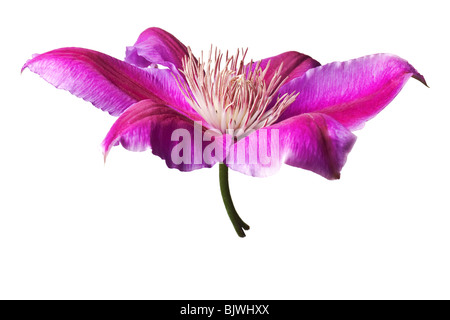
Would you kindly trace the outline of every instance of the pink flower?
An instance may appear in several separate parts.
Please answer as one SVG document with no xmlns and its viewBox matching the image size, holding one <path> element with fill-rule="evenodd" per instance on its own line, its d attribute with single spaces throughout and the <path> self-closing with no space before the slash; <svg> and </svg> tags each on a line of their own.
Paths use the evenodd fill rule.
<svg viewBox="0 0 450 320">
<path fill-rule="evenodd" d="M 197 59 L 190 50 L 171 34 L 159 28 L 149 28 L 140 35 L 135 45 L 127 48 L 125 62 L 99 52 L 80 48 L 62 48 L 36 56 L 25 64 L 22 70 L 28 68 L 58 88 L 65 89 L 118 118 L 102 143 L 105 157 L 113 146 L 120 144 L 128 150 L 141 151 L 148 149 L 166 161 L 168 167 L 186 171 L 209 167 L 220 161 L 221 190 L 227 210 L 238 234 L 242 236 L 248 227 L 238 216 L 231 200 L 228 185 L 228 168 L 253 176 L 266 176 L 274 173 L 284 163 L 318 173 L 328 179 L 337 179 L 356 138 L 351 131 L 360 128 L 386 106 L 400 91 L 411 76 L 426 85 L 425 79 L 405 60 L 392 54 L 377 54 L 343 62 L 334 62 L 322 66 L 309 56 L 292 51 L 255 62 L 244 63 L 246 51 L 239 51 L 233 56 L 212 49 L 207 56 Z M 182 157 L 174 157 L 174 150 L 180 142 L 174 138 L 174 131 L 192 136 L 214 136 L 198 141 L 186 142 Z M 262 161 L 261 149 L 271 153 L 270 162 Z M 211 141 L 215 143 L 216 150 L 209 154 Z M 258 146 L 252 145 L 252 141 L 258 141 Z"/>
</svg>

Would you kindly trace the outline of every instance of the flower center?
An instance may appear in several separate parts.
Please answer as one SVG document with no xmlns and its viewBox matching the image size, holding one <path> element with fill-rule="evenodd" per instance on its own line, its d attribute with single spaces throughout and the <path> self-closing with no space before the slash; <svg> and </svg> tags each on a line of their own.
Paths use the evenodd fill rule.
<svg viewBox="0 0 450 320">
<path fill-rule="evenodd" d="M 260 62 L 255 63 L 251 61 L 246 66 L 244 62 L 247 50 L 238 50 L 235 56 L 229 56 L 227 51 L 223 62 L 223 54 L 216 48 L 213 56 L 213 48 L 211 47 L 207 61 L 203 57 L 203 51 L 199 61 L 194 57 L 190 48 L 188 48 L 189 55 L 183 58 L 183 68 L 182 72 L 185 76 L 186 82 L 178 79 L 179 86 L 193 108 L 211 127 L 221 133 L 227 133 L 231 134 L 239 139 L 249 134 L 253 131 L 273 124 L 281 114 L 296 98 L 298 93 L 285 94 L 277 99 L 273 107 L 267 108 L 287 78 L 280 75 L 282 68 L 282 63 L 270 80 L 265 78 L 269 68 L 270 60 L 264 69 L 260 66 Z"/>
</svg>

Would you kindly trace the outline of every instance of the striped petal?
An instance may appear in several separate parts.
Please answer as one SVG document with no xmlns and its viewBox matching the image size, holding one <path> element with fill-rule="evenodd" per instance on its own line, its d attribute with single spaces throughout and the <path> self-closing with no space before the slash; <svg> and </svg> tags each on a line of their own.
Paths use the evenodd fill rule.
<svg viewBox="0 0 450 320">
<path fill-rule="evenodd" d="M 282 79 L 287 77 L 289 81 L 301 76 L 310 69 L 319 66 L 321 64 L 307 55 L 297 52 L 293 51 L 289 51 L 275 56 L 260 60 L 260 65 L 263 70 L 269 65 L 267 72 L 265 76 L 265 81 L 268 82 L 272 79 L 275 73 L 281 66 L 280 75 Z M 256 61 L 253 65 L 253 69 L 256 67 L 257 63 Z"/>
<path fill-rule="evenodd" d="M 179 89 L 176 81 L 169 70 L 152 69 L 147 71 L 124 62 L 102 53 L 82 48 L 61 48 L 36 56 L 25 64 L 22 69 L 28 68 L 56 87 L 70 92 L 74 95 L 90 102 L 95 106 L 115 116 L 119 115 L 131 105 L 141 100 L 150 99 L 160 103 L 167 104 L 187 114 L 195 113 L 187 102 Z"/>
<path fill-rule="evenodd" d="M 346 161 L 347 156 L 357 138 L 348 129 L 329 116 L 317 113 L 299 115 L 255 132 L 236 143 L 232 148 L 226 160 L 227 166 L 232 169 L 248 175 L 262 177 L 271 175 L 278 171 L 282 163 L 312 171 L 323 176 L 328 179 L 336 179 L 340 178 L 340 172 Z"/>
<path fill-rule="evenodd" d="M 186 55 L 188 55 L 188 51 L 185 45 L 179 41 L 176 37 L 164 30 L 156 27 L 152 27 L 147 29 L 141 33 L 136 42 L 133 46 L 127 47 L 125 61 L 140 67 L 146 67 L 157 64 L 164 66 L 175 72 L 182 68 L 182 58 Z"/>
<path fill-rule="evenodd" d="M 206 167 L 210 167 L 224 158 L 218 153 L 211 152 L 213 149 L 220 150 L 216 146 L 220 145 L 221 154 L 223 154 L 225 139 L 220 136 L 213 137 L 207 129 L 202 124 L 181 114 L 176 110 L 168 106 L 156 103 L 151 100 L 144 100 L 135 104 L 125 111 L 116 121 L 102 143 L 103 152 L 106 157 L 113 146 L 120 144 L 129 151 L 143 151 L 149 149 L 156 155 L 165 160 L 168 167 L 178 169 L 182 171 L 190 171 Z"/>
<path fill-rule="evenodd" d="M 281 116 L 278 121 L 282 121 L 290 117 L 309 112 L 319 112 L 329 115 L 350 129 L 360 129 L 364 123 L 376 115 L 395 98 L 411 76 L 426 85 L 424 77 L 405 60 L 397 56 L 389 54 L 376 54 L 344 62 L 335 62 L 309 70 L 302 76 L 286 84 L 280 89 L 279 94 L 289 93 L 295 91 L 300 93 L 296 100 Z"/>
</svg>

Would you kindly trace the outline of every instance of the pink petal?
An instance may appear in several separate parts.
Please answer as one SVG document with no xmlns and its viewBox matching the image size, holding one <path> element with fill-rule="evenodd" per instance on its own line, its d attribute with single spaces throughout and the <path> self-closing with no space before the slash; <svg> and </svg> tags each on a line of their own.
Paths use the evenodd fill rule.
<svg viewBox="0 0 450 320">
<path fill-rule="evenodd" d="M 209 154 L 203 156 L 205 149 L 211 142 L 202 140 L 206 134 L 207 129 L 199 123 L 196 123 L 191 119 L 181 114 L 176 110 L 164 105 L 156 103 L 151 100 L 145 100 L 137 103 L 126 110 L 116 121 L 108 133 L 102 144 L 103 152 L 106 157 L 112 147 L 120 143 L 126 150 L 137 151 L 143 151 L 149 149 L 156 155 L 165 160 L 168 168 L 176 168 L 182 171 L 190 171 L 206 167 L 211 167 L 219 160 L 224 159 L 217 154 L 217 159 Z M 176 145 L 182 142 L 180 139 L 172 141 L 172 136 L 177 129 L 183 130 L 191 137 L 188 141 L 190 153 L 186 162 L 178 163 L 172 158 L 172 151 Z M 223 143 L 226 141 L 220 136 L 216 136 L 212 141 L 221 145 L 222 151 L 224 148 Z M 197 136 L 200 140 L 195 140 Z"/>
<path fill-rule="evenodd" d="M 141 100 L 149 99 L 175 107 L 182 112 L 189 114 L 194 112 L 187 102 L 178 87 L 177 83 L 169 70 L 153 69 L 146 71 L 99 52 L 80 48 L 61 48 L 36 56 L 27 62 L 22 69 L 28 68 L 58 88 L 67 90 L 73 94 L 90 102 L 97 107 L 115 116 L 119 115 L 131 105 Z"/>
<path fill-rule="evenodd" d="M 236 153 L 232 161 L 227 160 L 227 166 L 232 169 L 248 175 L 261 177 L 271 175 L 278 171 L 282 163 L 312 171 L 321 175 L 328 179 L 336 179 L 340 178 L 340 172 L 346 161 L 347 156 L 356 140 L 356 136 L 338 122 L 329 116 L 317 113 L 312 113 L 296 116 L 266 128 L 258 130 L 235 144 L 234 149 Z M 240 147 L 244 151 L 245 157 L 239 158 Z M 257 161 L 250 160 L 255 158 L 257 154 Z"/>
<path fill-rule="evenodd" d="M 307 55 L 297 52 L 293 51 L 289 51 L 278 55 L 261 60 L 261 66 L 264 71 L 270 60 L 269 69 L 265 76 L 265 80 L 268 82 L 270 81 L 282 63 L 283 64 L 280 76 L 284 78 L 288 77 L 288 81 L 292 80 L 303 75 L 307 70 L 320 66 L 320 63 L 313 59 Z M 252 65 L 256 66 L 256 62 Z"/>
<path fill-rule="evenodd" d="M 350 129 L 357 129 L 362 127 L 366 121 L 372 118 L 394 99 L 411 76 L 426 85 L 425 79 L 405 60 L 397 56 L 388 54 L 376 54 L 344 62 L 335 62 L 309 70 L 305 75 L 290 82 L 281 88 L 279 94 L 296 91 L 300 93 L 296 100 L 280 117 L 279 121 L 302 113 L 318 111 L 329 115 Z"/>
<path fill-rule="evenodd" d="M 171 34 L 164 30 L 156 27 L 152 27 L 142 32 L 134 45 L 127 48 L 125 61 L 140 67 L 146 67 L 155 64 L 159 64 L 169 68 L 174 72 L 178 72 L 178 69 L 182 69 L 182 58 L 188 54 L 187 47 Z"/>
</svg>

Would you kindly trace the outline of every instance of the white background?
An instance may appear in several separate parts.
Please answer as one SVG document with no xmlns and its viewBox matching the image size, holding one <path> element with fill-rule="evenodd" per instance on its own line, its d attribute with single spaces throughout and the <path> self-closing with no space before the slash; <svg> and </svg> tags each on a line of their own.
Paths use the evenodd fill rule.
<svg viewBox="0 0 450 320">
<path fill-rule="evenodd" d="M 219 299 L 450 298 L 449 114 L 448 11 L 444 1 L 241 1 L 89 1 L 4 1 L 0 6 L 1 54 L 0 179 L 0 298 L 56 298 Z M 56 89 L 28 70 L 20 76 L 20 68 L 31 55 L 66 46 L 78 46 L 97 50 L 122 59 L 127 45 L 132 45 L 142 30 L 152 26 L 163 27 L 197 52 L 214 44 L 223 49 L 249 48 L 249 57 L 256 59 L 294 50 L 309 54 L 323 64 L 380 52 L 390 52 L 405 58 L 425 76 L 430 89 L 411 79 L 397 98 L 362 130 L 356 132 L 358 138 L 339 181 L 329 181 L 310 172 L 287 166 L 271 178 L 252 178 L 230 171 L 230 184 L 236 207 L 251 229 L 244 240 L 237 237 L 226 214 L 219 191 L 217 167 L 189 173 L 168 169 L 164 162 L 150 152 L 132 153 L 120 147 L 113 148 L 105 166 L 99 146 L 115 119 L 64 91 Z"/>
</svg>

